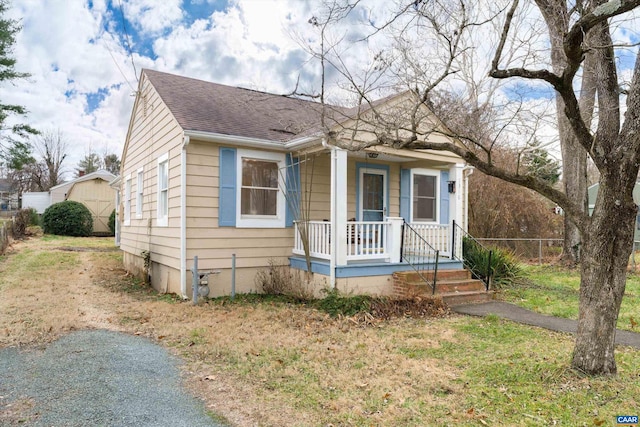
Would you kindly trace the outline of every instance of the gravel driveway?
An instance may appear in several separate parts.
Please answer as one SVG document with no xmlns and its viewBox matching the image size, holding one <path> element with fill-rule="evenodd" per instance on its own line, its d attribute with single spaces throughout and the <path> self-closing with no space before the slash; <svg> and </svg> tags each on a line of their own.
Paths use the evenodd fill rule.
<svg viewBox="0 0 640 427">
<path fill-rule="evenodd" d="M 220 426 L 207 416 L 203 405 L 184 391 L 180 384 L 179 361 L 164 349 L 141 337 L 103 330 L 76 331 L 50 344 L 43 350 L 20 351 L 14 348 L 0 349 L 0 425 L 57 426 Z"/>
</svg>

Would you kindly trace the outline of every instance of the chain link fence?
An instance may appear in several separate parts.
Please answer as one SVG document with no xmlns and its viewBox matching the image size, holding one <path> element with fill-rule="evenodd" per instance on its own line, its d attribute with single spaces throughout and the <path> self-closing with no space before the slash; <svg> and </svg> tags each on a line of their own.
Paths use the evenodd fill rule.
<svg viewBox="0 0 640 427">
<path fill-rule="evenodd" d="M 476 240 L 481 242 L 486 246 L 499 248 L 507 250 L 511 252 L 523 262 L 534 263 L 540 264 L 550 262 L 558 258 L 562 253 L 563 239 L 539 238 L 476 238 Z"/>
</svg>

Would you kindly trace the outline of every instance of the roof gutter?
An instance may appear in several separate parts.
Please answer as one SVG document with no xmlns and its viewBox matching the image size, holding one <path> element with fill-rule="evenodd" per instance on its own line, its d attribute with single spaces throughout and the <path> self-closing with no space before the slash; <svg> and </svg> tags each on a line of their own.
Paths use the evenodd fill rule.
<svg viewBox="0 0 640 427">
<path fill-rule="evenodd" d="M 231 144 L 239 146 L 255 148 L 266 148 L 279 151 L 286 151 L 284 143 L 265 139 L 245 137 L 228 135 L 208 132 L 196 131 L 192 131 L 184 130 L 184 137 L 199 140 L 199 141 L 212 142 L 224 144 Z"/>
<path fill-rule="evenodd" d="M 185 130 L 184 137 L 207 142 L 211 142 L 223 144 L 231 144 L 245 147 L 266 149 L 270 149 L 278 151 L 290 151 L 295 149 L 299 149 L 316 144 L 320 141 L 321 136 L 318 135 L 305 137 L 286 142 L 282 142 L 258 138 L 246 137 L 199 131 Z"/>
<path fill-rule="evenodd" d="M 190 137 L 185 132 L 183 136 L 183 141 L 181 153 L 181 179 L 180 184 L 181 188 L 180 215 L 180 273 L 181 295 L 183 298 L 187 298 L 187 291 L 186 287 L 187 279 L 186 275 L 187 273 L 187 262 L 186 258 L 187 254 L 186 223 L 186 183 L 187 161 L 187 148 L 190 142 Z"/>
</svg>

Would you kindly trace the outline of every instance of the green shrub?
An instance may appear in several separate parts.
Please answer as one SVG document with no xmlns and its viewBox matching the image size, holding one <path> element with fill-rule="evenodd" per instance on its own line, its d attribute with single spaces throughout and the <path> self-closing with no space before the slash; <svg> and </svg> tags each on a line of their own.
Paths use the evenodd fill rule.
<svg viewBox="0 0 640 427">
<path fill-rule="evenodd" d="M 329 290 L 326 297 L 317 301 L 317 308 L 327 313 L 332 317 L 336 317 L 340 315 L 345 316 L 352 316 L 364 312 L 370 312 L 372 297 L 367 295 L 342 295 L 336 290 Z"/>
<path fill-rule="evenodd" d="M 491 261 L 492 283 L 495 287 L 500 287 L 504 285 L 509 285 L 522 276 L 522 269 L 519 263 L 513 254 L 505 249 L 495 248 L 490 248 L 491 252 Z M 466 265 L 472 272 L 474 276 L 486 282 L 487 277 L 489 270 L 488 266 L 489 260 L 489 250 L 484 248 L 478 242 L 466 236 L 463 240 L 463 256 Z"/>
<path fill-rule="evenodd" d="M 32 226 L 39 226 L 41 225 L 41 221 L 40 216 L 34 208 L 28 208 L 29 214 L 29 225 Z"/>
<path fill-rule="evenodd" d="M 45 211 L 42 218 L 44 232 L 48 234 L 71 236 L 90 236 L 93 230 L 93 221 L 92 216 L 87 207 L 78 202 L 68 200 L 50 206 Z"/>
<path fill-rule="evenodd" d="M 111 236 L 114 236 L 115 234 L 115 227 L 116 213 L 115 208 L 110 215 L 108 221 L 108 227 L 110 231 Z"/>
</svg>

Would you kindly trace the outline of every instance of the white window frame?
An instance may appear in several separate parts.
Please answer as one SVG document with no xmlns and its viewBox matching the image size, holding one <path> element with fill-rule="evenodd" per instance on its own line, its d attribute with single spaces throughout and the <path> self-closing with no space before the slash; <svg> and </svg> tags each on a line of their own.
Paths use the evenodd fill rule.
<svg viewBox="0 0 640 427">
<path fill-rule="evenodd" d="M 137 172 L 136 191 L 136 218 L 139 219 L 143 218 L 143 206 L 144 184 L 144 175 L 143 168 L 139 168 Z"/>
<path fill-rule="evenodd" d="M 131 184 L 132 186 L 131 178 L 130 174 L 126 176 L 124 186 L 124 220 L 123 222 L 125 226 L 129 226 L 131 217 Z"/>
<path fill-rule="evenodd" d="M 169 198 L 169 162 L 168 153 L 166 153 L 157 158 L 157 198 L 156 202 L 157 206 L 157 217 L 156 221 L 158 226 L 168 226 Z M 167 180 L 166 178 L 167 188 L 161 188 L 161 181 L 160 176 L 163 163 L 166 165 L 166 172 Z M 166 203 L 165 210 L 161 212 L 161 204 L 160 202 L 163 192 L 166 192 Z"/>
<path fill-rule="evenodd" d="M 440 183 L 440 171 L 433 169 L 417 168 L 415 169 L 411 169 L 410 184 L 410 222 L 430 224 L 440 224 Z M 436 180 L 435 184 L 436 188 L 435 195 L 435 220 L 431 221 L 419 219 L 421 220 L 414 219 L 414 175 L 419 175 L 434 176 Z"/>
<path fill-rule="evenodd" d="M 277 153 L 254 150 L 239 149 L 237 150 L 236 185 L 236 227 L 241 228 L 284 228 L 286 217 L 286 201 L 285 196 L 282 190 L 285 186 L 284 177 L 282 172 L 286 166 L 286 159 L 284 153 Z M 276 162 L 278 167 L 278 183 L 276 212 L 276 216 L 254 215 L 244 215 L 241 213 L 242 203 L 242 159 L 249 159 Z"/>
</svg>

